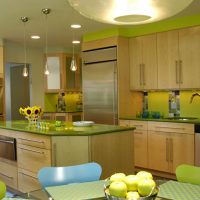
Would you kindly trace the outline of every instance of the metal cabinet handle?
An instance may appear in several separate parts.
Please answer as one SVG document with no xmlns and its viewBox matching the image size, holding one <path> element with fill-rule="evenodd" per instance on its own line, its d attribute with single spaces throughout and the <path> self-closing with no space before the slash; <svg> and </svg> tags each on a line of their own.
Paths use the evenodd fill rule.
<svg viewBox="0 0 200 200">
<path fill-rule="evenodd" d="M 142 79 L 142 64 L 139 64 L 139 68 L 140 78 L 140 86 L 142 86 L 142 82 L 143 84 Z"/>
<path fill-rule="evenodd" d="M 56 143 L 53 143 L 53 166 L 57 166 L 57 162 L 56 157 L 57 159 L 56 152 L 57 148 L 56 147 Z"/>
<path fill-rule="evenodd" d="M 31 175 L 27 174 L 26 174 L 22 172 L 18 172 L 21 174 L 32 178 L 36 179 L 38 178 Z"/>
<path fill-rule="evenodd" d="M 156 126 L 156 128 L 165 128 L 173 130 L 185 130 L 185 128 L 179 127 L 174 127 L 160 126 Z"/>
<path fill-rule="evenodd" d="M 143 85 L 146 85 L 145 72 L 145 64 L 142 64 L 143 67 L 142 67 L 143 81 Z"/>
<path fill-rule="evenodd" d="M 166 161 L 169 162 L 169 140 L 170 139 L 166 138 Z"/>
<path fill-rule="evenodd" d="M 18 138 L 25 141 L 27 141 L 39 143 L 44 143 L 44 141 L 40 140 L 34 140 L 30 139 Z"/>
<path fill-rule="evenodd" d="M 179 67 L 180 73 L 179 71 L 180 75 L 179 73 L 180 79 L 180 83 L 183 84 L 183 77 L 182 64 L 182 60 L 179 60 L 179 65 L 180 69 Z"/>
<path fill-rule="evenodd" d="M 173 139 L 171 137 L 170 142 L 170 162 L 173 162 Z"/>
<path fill-rule="evenodd" d="M 144 132 L 140 132 L 134 131 L 134 134 L 142 135 L 143 133 Z"/>
<path fill-rule="evenodd" d="M 11 179 L 15 178 L 4 174 L 0 172 L 1 175 L 7 178 Z"/>
<path fill-rule="evenodd" d="M 27 151 L 34 152 L 32 153 L 44 154 L 44 152 L 42 151 L 38 151 L 25 148 L 19 147 L 17 148 Z"/>
<path fill-rule="evenodd" d="M 176 73 L 175 71 L 176 77 L 176 82 L 178 85 L 180 81 L 179 78 L 179 70 L 178 61 L 176 59 L 175 63 L 175 67 Z"/>
<path fill-rule="evenodd" d="M 0 142 L 4 143 L 13 144 L 14 144 L 14 141 L 12 140 L 4 140 L 0 139 Z"/>
</svg>

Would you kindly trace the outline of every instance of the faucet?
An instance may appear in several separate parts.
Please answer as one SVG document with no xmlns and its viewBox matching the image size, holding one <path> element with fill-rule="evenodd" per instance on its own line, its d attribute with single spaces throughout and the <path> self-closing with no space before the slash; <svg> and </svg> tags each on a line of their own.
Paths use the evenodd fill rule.
<svg viewBox="0 0 200 200">
<path fill-rule="evenodd" d="M 200 98 L 200 94 L 199 93 L 196 93 L 192 94 L 192 95 L 190 99 L 190 104 L 191 104 L 195 96 L 199 96 Z"/>
</svg>

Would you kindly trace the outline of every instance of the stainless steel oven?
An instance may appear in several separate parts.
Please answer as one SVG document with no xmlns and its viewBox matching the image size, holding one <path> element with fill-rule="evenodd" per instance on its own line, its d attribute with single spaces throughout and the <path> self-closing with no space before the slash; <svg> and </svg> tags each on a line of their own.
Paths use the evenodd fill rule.
<svg viewBox="0 0 200 200">
<path fill-rule="evenodd" d="M 16 149 L 16 139 L 11 137 L 4 136 L 0 136 L 0 157 L 3 158 L 10 160 L 15 161 L 17 160 Z"/>
</svg>

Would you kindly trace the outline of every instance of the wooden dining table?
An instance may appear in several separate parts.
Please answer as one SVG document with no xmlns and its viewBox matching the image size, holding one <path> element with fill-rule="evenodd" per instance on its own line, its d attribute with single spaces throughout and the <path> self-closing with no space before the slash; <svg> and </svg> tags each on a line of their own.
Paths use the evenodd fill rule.
<svg viewBox="0 0 200 200">
<path fill-rule="evenodd" d="M 105 193 L 104 195 L 104 190 L 105 180 L 102 180 L 98 181 L 80 183 L 77 183 L 65 185 L 46 187 L 45 190 L 38 191 L 40 195 L 34 195 L 37 191 L 34 192 L 29 193 L 27 199 L 40 200 L 106 200 Z M 199 200 L 200 198 L 200 185 L 195 185 L 188 183 L 181 183 L 173 180 L 170 180 L 166 181 L 162 181 L 162 184 L 159 184 L 159 191 L 157 195 L 157 196 L 151 198 L 151 200 Z"/>
</svg>

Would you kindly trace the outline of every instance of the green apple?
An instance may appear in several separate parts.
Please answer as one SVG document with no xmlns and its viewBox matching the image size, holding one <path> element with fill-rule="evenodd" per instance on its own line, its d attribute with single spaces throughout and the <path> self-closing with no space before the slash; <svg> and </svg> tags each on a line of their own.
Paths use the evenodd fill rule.
<svg viewBox="0 0 200 200">
<path fill-rule="evenodd" d="M 126 183 L 128 191 L 137 191 L 137 187 L 139 179 L 137 175 L 129 175 L 124 178 L 124 182 Z"/>
<path fill-rule="evenodd" d="M 126 176 L 124 173 L 117 173 L 113 174 L 110 178 L 110 180 L 111 182 L 116 181 L 123 181 Z"/>
<path fill-rule="evenodd" d="M 126 196 L 127 191 L 127 187 L 125 183 L 122 181 L 115 181 L 111 183 L 109 187 L 109 192 L 111 196 L 113 196 L 125 198 Z"/>
<path fill-rule="evenodd" d="M 156 186 L 156 184 L 154 180 L 150 179 L 140 179 L 138 183 L 138 191 L 141 196 L 147 196 L 151 194 Z"/>
<path fill-rule="evenodd" d="M 149 179 L 153 179 L 153 177 L 151 173 L 146 171 L 139 171 L 136 175 L 141 179 L 142 178 Z"/>
<path fill-rule="evenodd" d="M 127 192 L 126 197 L 126 199 L 136 200 L 140 198 L 140 196 L 138 192 L 134 191 L 129 191 L 131 192 Z"/>
</svg>

